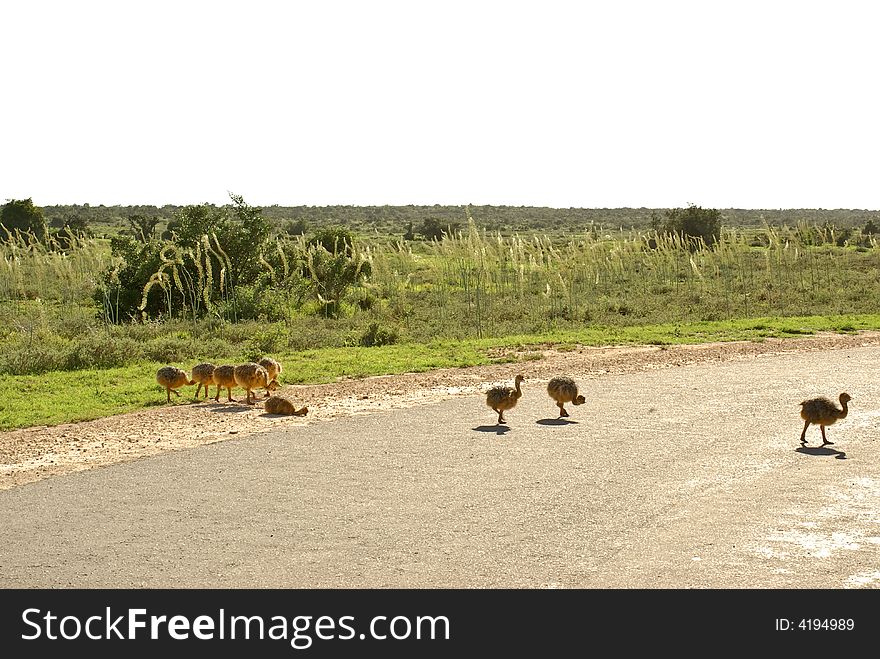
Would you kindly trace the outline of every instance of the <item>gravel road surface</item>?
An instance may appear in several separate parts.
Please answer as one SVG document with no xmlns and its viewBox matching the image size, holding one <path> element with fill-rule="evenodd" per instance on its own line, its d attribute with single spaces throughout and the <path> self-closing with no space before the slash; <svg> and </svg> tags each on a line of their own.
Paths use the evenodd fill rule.
<svg viewBox="0 0 880 659">
<path fill-rule="evenodd" d="M 880 346 L 855 347 L 806 352 L 756 354 L 732 361 L 712 361 L 637 372 L 600 374 L 581 382 L 587 404 L 569 408 L 571 418 L 561 422 L 546 391 L 547 378 L 526 378 L 523 397 L 501 427 L 479 393 L 306 423 L 277 424 L 269 431 L 49 478 L 0 491 L 0 587 L 261 587 L 769 588 L 880 588 L 880 385 Z M 818 427 L 809 428 L 807 448 L 800 447 L 799 401 L 818 394 L 835 398 L 844 390 L 853 396 L 849 416 L 827 429 L 832 445 L 822 448 Z"/>
</svg>

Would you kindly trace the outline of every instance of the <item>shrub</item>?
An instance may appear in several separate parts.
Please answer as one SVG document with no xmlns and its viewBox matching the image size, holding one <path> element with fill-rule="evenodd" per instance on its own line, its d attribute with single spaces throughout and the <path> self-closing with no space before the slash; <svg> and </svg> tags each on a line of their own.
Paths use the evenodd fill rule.
<svg viewBox="0 0 880 659">
<path fill-rule="evenodd" d="M 652 216 L 652 222 L 657 230 L 663 233 L 677 234 L 684 239 L 702 240 L 706 245 L 712 245 L 720 239 L 720 211 L 713 209 L 704 209 L 695 205 L 690 205 L 685 209 L 678 208 L 665 212 L 666 219 L 661 221 L 657 215 Z"/>
<path fill-rule="evenodd" d="M 342 300 L 349 288 L 370 275 L 371 263 L 361 256 L 348 253 L 347 251 L 331 252 L 319 244 L 308 249 L 306 264 L 307 275 L 314 285 L 314 290 L 322 315 L 329 317 L 338 316 Z"/>
<path fill-rule="evenodd" d="M 441 240 L 445 237 L 455 235 L 461 228 L 461 223 L 452 221 L 444 223 L 435 218 L 427 218 L 423 223 L 418 232 L 427 240 Z"/>
<path fill-rule="evenodd" d="M 272 322 L 285 320 L 290 314 L 289 302 L 284 290 L 263 286 L 241 286 L 235 290 L 235 302 L 237 306 L 237 312 L 239 320 L 257 320 L 261 322 Z"/>
<path fill-rule="evenodd" d="M 176 333 L 165 336 L 160 336 L 149 341 L 144 347 L 144 356 L 151 361 L 166 363 L 178 362 L 191 359 L 201 353 L 203 349 L 199 342 L 192 337 L 182 333 Z"/>
<path fill-rule="evenodd" d="M 16 340 L 8 340 L 4 346 L 3 351 L 0 355 L 0 373 L 15 375 L 23 375 L 36 374 L 65 369 L 68 361 L 70 342 L 66 341 L 55 335 L 41 331 L 32 336 L 21 337 Z"/>
<path fill-rule="evenodd" d="M 39 240 L 46 241 L 48 226 L 41 208 L 35 206 L 31 198 L 18 200 L 10 200 L 0 210 L 0 241 L 10 234 L 15 235 L 16 230 L 25 233 L 30 233 Z"/>
<path fill-rule="evenodd" d="M 319 245 L 332 254 L 343 252 L 349 255 L 352 253 L 354 245 L 354 238 L 351 232 L 346 228 L 342 226 L 332 226 L 320 230 L 308 240 L 307 246 L 312 247 Z"/>
<path fill-rule="evenodd" d="M 377 300 L 376 296 L 371 293 L 366 293 L 357 300 L 357 306 L 363 311 L 367 311 L 373 308 L 376 304 L 378 300 Z"/>
<path fill-rule="evenodd" d="M 360 338 L 360 345 L 368 347 L 381 346 L 394 344 L 398 341 L 399 333 L 393 329 L 387 329 L 380 327 L 379 323 L 373 322 Z"/>
<path fill-rule="evenodd" d="M 307 225 L 306 221 L 302 219 L 290 220 L 284 226 L 284 231 L 291 236 L 297 236 L 304 235 L 307 230 Z"/>
<path fill-rule="evenodd" d="M 59 314 L 54 324 L 55 328 L 54 331 L 64 338 L 71 339 L 76 339 L 87 335 L 97 330 L 100 326 L 94 307 L 83 307 L 70 305 L 65 309 L 63 314 Z"/>
<path fill-rule="evenodd" d="M 94 294 L 94 299 L 104 311 L 104 316 L 109 322 L 120 323 L 128 319 L 140 317 L 139 307 L 142 301 L 144 288 L 152 275 L 158 271 L 162 263 L 160 252 L 160 244 L 155 242 L 142 243 L 132 238 L 123 236 L 111 239 L 111 249 L 119 264 L 106 270 L 101 276 L 101 280 Z M 148 299 L 146 310 L 148 314 L 155 315 L 167 310 L 167 300 L 158 293 L 158 288 Z"/>
<path fill-rule="evenodd" d="M 186 314 L 195 317 L 207 311 L 224 310 L 237 320 L 237 306 L 228 302 L 237 287 L 253 285 L 268 266 L 263 256 L 271 232 L 269 224 L 261 215 L 261 209 L 248 206 L 241 197 L 230 195 L 234 203 L 231 211 L 209 205 L 187 206 L 178 211 L 169 226 L 168 240 L 160 242 L 141 233 L 138 239 L 126 236 L 111 239 L 111 250 L 119 265 L 104 272 L 94 299 L 103 306 L 105 318 L 110 322 L 118 323 L 130 318 L 139 318 L 142 312 L 149 316 Z"/>
<path fill-rule="evenodd" d="M 100 368 L 110 368 L 125 365 L 142 359 L 144 351 L 143 344 L 129 337 L 116 335 L 105 331 L 94 331 L 74 341 L 74 345 L 68 356 L 65 368 L 69 370 Z"/>
<path fill-rule="evenodd" d="M 287 333 L 284 325 L 278 323 L 274 323 L 255 333 L 249 340 L 246 351 L 246 356 L 250 361 L 255 361 L 267 354 L 275 353 L 284 349 L 287 344 Z"/>
</svg>

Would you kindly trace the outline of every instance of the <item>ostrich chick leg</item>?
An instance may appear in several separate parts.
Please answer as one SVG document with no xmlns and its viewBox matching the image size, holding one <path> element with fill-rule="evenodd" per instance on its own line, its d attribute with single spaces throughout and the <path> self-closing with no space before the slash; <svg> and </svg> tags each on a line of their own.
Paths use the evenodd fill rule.
<svg viewBox="0 0 880 659">
<path fill-rule="evenodd" d="M 833 444 L 833 442 L 828 441 L 825 434 L 825 427 L 824 425 L 820 425 L 821 433 L 822 431 L 823 442 L 822 446 Z"/>
<path fill-rule="evenodd" d="M 801 443 L 805 445 L 806 443 L 805 434 L 810 424 L 810 422 L 806 420 L 804 427 L 800 440 Z"/>
</svg>

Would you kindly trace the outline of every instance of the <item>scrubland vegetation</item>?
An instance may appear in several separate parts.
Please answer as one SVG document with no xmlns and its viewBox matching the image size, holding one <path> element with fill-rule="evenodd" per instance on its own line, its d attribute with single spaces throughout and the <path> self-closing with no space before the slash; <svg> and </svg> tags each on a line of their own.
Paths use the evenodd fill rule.
<svg viewBox="0 0 880 659">
<path fill-rule="evenodd" d="M 696 207 L 648 212 L 645 228 L 612 228 L 610 222 L 548 232 L 493 230 L 473 208 L 461 208 L 458 220 L 430 215 L 401 227 L 400 236 L 382 235 L 338 222 L 300 233 L 235 196 L 226 208 L 204 205 L 178 208 L 165 226 L 145 215 L 133 215 L 109 237 L 98 237 L 85 226 L 52 228 L 36 206 L 15 202 L 20 223 L 0 239 L 0 372 L 10 391 L 32 391 L 40 380 L 67 388 L 69 398 L 82 381 L 104 404 L 55 404 L 48 413 L 31 413 L 11 403 L 0 415 L 0 428 L 81 418 L 144 405 L 157 365 L 174 364 L 187 369 L 199 360 L 238 361 L 272 355 L 285 361 L 284 382 L 321 382 L 337 378 L 491 362 L 491 348 L 550 344 L 668 343 L 880 328 L 880 257 L 871 216 L 860 226 L 815 225 L 802 218 L 783 225 L 731 226 L 724 212 Z M 106 407 L 114 379 L 133 383 L 130 396 Z M 63 374 L 88 373 L 80 379 Z"/>
</svg>

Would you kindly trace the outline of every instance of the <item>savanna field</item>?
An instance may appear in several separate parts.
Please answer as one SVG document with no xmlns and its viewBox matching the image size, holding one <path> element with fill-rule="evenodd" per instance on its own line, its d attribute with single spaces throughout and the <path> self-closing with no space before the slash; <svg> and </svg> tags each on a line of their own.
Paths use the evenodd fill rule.
<svg viewBox="0 0 880 659">
<path fill-rule="evenodd" d="M 512 349 L 551 345 L 562 351 L 580 345 L 667 344 L 793 336 L 823 331 L 849 332 L 880 327 L 880 261 L 873 215 L 848 211 L 792 211 L 780 218 L 769 213 L 688 208 L 621 215 L 621 209 L 576 214 L 576 210 L 424 207 L 402 209 L 307 209 L 256 209 L 235 196 L 227 207 L 122 208 L 86 223 L 82 206 L 45 209 L 12 200 L 4 208 L 4 226 L 27 220 L 0 240 L 0 383 L 9 394 L 0 402 L 0 430 L 83 420 L 165 403 L 165 393 L 155 383 L 156 370 L 167 363 L 187 370 L 200 361 L 235 363 L 271 356 L 284 363 L 283 383 L 322 383 L 337 379 L 515 360 Z"/>
</svg>

